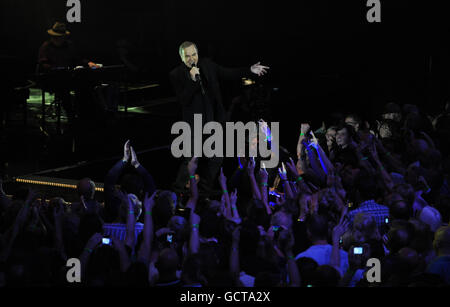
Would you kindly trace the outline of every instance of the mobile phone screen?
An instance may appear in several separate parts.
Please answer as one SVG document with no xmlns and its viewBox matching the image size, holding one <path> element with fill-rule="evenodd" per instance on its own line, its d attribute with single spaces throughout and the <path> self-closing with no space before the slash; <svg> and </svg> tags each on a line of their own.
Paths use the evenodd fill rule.
<svg viewBox="0 0 450 307">
<path fill-rule="evenodd" d="M 357 254 L 362 254 L 363 252 L 363 248 L 361 247 L 354 247 L 354 252 L 355 256 Z"/>
<path fill-rule="evenodd" d="M 167 242 L 172 243 L 173 235 L 171 234 L 167 234 Z"/>
<path fill-rule="evenodd" d="M 109 238 L 102 238 L 102 244 L 106 245 L 110 245 L 111 243 L 111 239 Z"/>
</svg>

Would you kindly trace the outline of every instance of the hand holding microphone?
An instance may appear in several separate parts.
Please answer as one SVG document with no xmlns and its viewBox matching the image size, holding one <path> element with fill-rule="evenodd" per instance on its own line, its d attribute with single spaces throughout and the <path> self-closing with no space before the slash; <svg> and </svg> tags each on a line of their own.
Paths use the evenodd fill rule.
<svg viewBox="0 0 450 307">
<path fill-rule="evenodd" d="M 197 81 L 200 80 L 200 74 L 199 69 L 196 65 L 195 63 L 193 64 L 192 64 L 190 72 L 191 77 L 193 81 Z"/>
<path fill-rule="evenodd" d="M 192 79 L 193 80 L 200 83 L 201 90 L 203 95 L 205 95 L 205 92 L 203 84 L 201 78 L 200 74 L 199 69 L 194 62 L 191 66 L 190 74 Z"/>
</svg>

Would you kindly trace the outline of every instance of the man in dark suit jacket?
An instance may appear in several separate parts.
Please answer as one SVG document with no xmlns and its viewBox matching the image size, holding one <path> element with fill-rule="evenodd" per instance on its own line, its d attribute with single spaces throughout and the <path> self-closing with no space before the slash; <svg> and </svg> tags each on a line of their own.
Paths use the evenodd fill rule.
<svg viewBox="0 0 450 307">
<path fill-rule="evenodd" d="M 247 76 L 251 73 L 255 74 L 259 76 L 263 75 L 269 67 L 263 66 L 258 63 L 253 65 L 249 68 L 224 68 L 208 59 L 203 59 L 199 60 L 198 54 L 198 50 L 195 44 L 191 42 L 185 42 L 180 45 L 179 52 L 181 59 L 183 63 L 170 72 L 170 79 L 178 100 L 182 107 L 182 116 L 184 121 L 190 124 L 192 132 L 194 121 L 194 114 L 202 114 L 202 125 L 207 122 L 214 121 L 221 123 L 225 122 L 226 113 L 223 105 L 221 92 L 219 84 L 219 79 L 237 79 Z M 199 185 L 200 190 L 208 194 L 216 177 L 222 163 L 222 158 L 215 157 L 208 160 L 208 171 L 203 175 Z M 174 188 L 182 191 L 189 177 L 187 173 L 187 164 L 190 159 L 184 158 L 178 173 Z"/>
</svg>

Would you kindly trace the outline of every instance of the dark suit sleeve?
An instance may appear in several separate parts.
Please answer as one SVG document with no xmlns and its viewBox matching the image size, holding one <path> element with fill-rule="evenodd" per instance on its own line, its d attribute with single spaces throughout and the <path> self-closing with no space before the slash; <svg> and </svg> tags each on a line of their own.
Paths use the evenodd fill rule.
<svg viewBox="0 0 450 307">
<path fill-rule="evenodd" d="M 138 165 L 140 166 L 136 169 L 137 171 L 141 176 L 143 180 L 144 184 L 144 192 L 148 192 L 148 196 L 151 196 L 154 192 L 156 189 L 156 187 L 152 176 L 142 165 Z"/>
<path fill-rule="evenodd" d="M 191 104 L 193 95 L 199 90 L 200 90 L 200 86 L 198 82 L 194 82 L 194 81 L 187 77 L 183 79 L 179 70 L 175 70 L 170 73 L 170 79 L 173 88 L 176 94 L 178 100 L 183 106 L 187 106 Z"/>
<path fill-rule="evenodd" d="M 104 186 L 105 202 L 105 210 L 108 214 L 108 216 L 114 218 L 118 211 L 121 201 L 114 196 L 115 186 L 126 164 L 121 160 L 120 160 L 110 169 L 105 178 Z"/>
<path fill-rule="evenodd" d="M 234 80 L 239 79 L 243 77 L 249 77 L 251 74 L 250 67 L 232 68 L 227 68 L 219 65 L 211 61 L 210 62 L 211 64 L 218 74 L 220 79 L 229 80 Z"/>
</svg>

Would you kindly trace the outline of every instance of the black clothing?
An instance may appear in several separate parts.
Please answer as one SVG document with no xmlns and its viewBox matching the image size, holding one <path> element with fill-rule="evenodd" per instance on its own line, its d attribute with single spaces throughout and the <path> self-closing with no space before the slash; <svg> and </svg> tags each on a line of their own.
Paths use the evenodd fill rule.
<svg viewBox="0 0 450 307">
<path fill-rule="evenodd" d="M 170 79 L 178 100 L 182 107 L 182 120 L 190 124 L 193 132 L 194 114 L 202 114 L 202 125 L 207 122 L 214 121 L 221 123 L 226 122 L 226 114 L 223 103 L 219 81 L 221 79 L 238 79 L 246 76 L 250 74 L 250 68 L 225 68 L 208 59 L 202 59 L 198 61 L 198 66 L 205 93 L 205 95 L 202 94 L 200 82 L 192 80 L 190 74 L 190 68 L 183 63 L 170 72 Z M 199 185 L 199 190 L 208 194 L 211 190 L 215 179 L 219 171 L 222 164 L 223 158 L 214 157 L 207 160 L 207 170 L 201 175 L 201 179 Z M 187 164 L 191 158 L 183 158 L 177 177 L 175 184 L 174 189 L 178 191 L 182 191 L 189 178 L 187 170 Z"/>
<path fill-rule="evenodd" d="M 226 118 L 226 114 L 224 109 L 219 81 L 221 79 L 238 79 L 246 76 L 250 74 L 250 70 L 248 67 L 244 68 L 225 68 L 208 59 L 201 59 L 198 63 L 201 77 L 205 91 L 205 97 L 201 92 L 200 83 L 192 80 L 189 73 L 190 69 L 183 63 L 170 72 L 170 79 L 178 100 L 182 107 L 183 121 L 193 124 L 193 114 L 202 114 L 204 122 L 215 121 L 220 122 L 224 122 Z"/>
<path fill-rule="evenodd" d="M 49 40 L 44 42 L 41 46 L 39 50 L 38 62 L 40 66 L 40 70 L 44 71 L 48 70 L 52 68 L 63 67 L 71 67 L 87 65 L 88 61 L 87 60 L 83 60 L 78 56 L 76 51 L 73 45 L 70 41 L 66 41 L 60 46 L 56 46 Z"/>
<path fill-rule="evenodd" d="M 55 93 L 55 99 L 60 101 L 68 116 L 69 122 L 73 122 L 76 111 L 70 95 L 70 90 L 75 89 L 71 75 L 68 71 L 69 68 L 73 68 L 77 66 L 87 66 L 88 62 L 89 61 L 81 59 L 78 55 L 71 41 L 66 41 L 60 46 L 53 44 L 51 40 L 47 40 L 40 46 L 38 57 L 38 73 L 48 73 L 44 80 L 42 80 L 42 86 L 47 90 Z M 76 88 L 77 95 L 81 96 L 82 88 Z M 78 101 L 82 100 L 80 97 Z"/>
<path fill-rule="evenodd" d="M 119 179 L 128 164 L 120 160 L 109 170 L 105 178 L 104 183 L 105 207 L 104 209 L 105 213 L 105 222 L 112 222 L 116 220 L 119 215 L 120 205 L 122 201 L 117 195 L 115 186 L 119 181 Z M 156 188 L 152 175 L 141 165 L 136 169 L 137 174 L 139 174 L 143 181 L 143 191 L 148 193 L 149 196 L 153 194 Z"/>
</svg>

